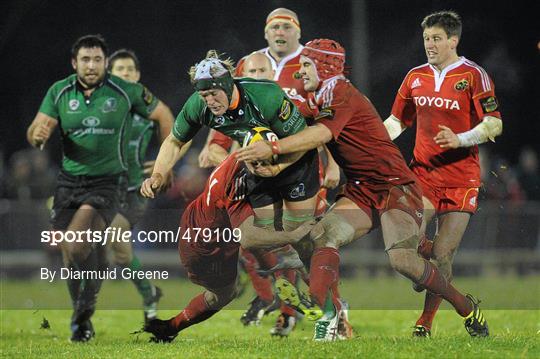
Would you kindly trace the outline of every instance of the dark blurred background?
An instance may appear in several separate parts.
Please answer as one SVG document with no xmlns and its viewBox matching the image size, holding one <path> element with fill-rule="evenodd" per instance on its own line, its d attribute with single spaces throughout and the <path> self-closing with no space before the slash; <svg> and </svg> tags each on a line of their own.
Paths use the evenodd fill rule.
<svg viewBox="0 0 540 359">
<path fill-rule="evenodd" d="M 263 32 L 266 16 L 273 8 L 286 7 L 298 12 L 302 30 L 302 44 L 318 36 L 338 40 L 347 50 L 348 75 L 359 89 L 368 95 L 384 120 L 388 116 L 398 87 L 409 69 L 426 62 L 421 35 L 420 23 L 425 15 L 438 10 L 453 9 L 462 16 L 464 27 L 458 53 L 483 66 L 494 80 L 504 122 L 504 133 L 496 142 L 482 145 L 483 177 L 482 201 L 464 241 L 464 248 L 487 250 L 502 250 L 495 258 L 510 258 L 504 249 L 517 247 L 535 255 L 530 259 L 537 270 L 540 250 L 539 170 L 538 164 L 540 119 L 537 102 L 540 98 L 539 85 L 540 33 L 537 19 L 529 2 L 453 1 L 195 1 L 52 1 L 3 1 L 0 7 L 0 140 L 0 241 L 3 249 L 39 248 L 38 232 L 47 228 L 48 211 L 45 202 L 52 194 L 57 168 L 61 158 L 58 130 L 42 152 L 29 149 L 25 134 L 47 90 L 54 82 L 71 74 L 70 49 L 74 40 L 85 34 L 100 33 L 107 39 L 111 52 L 124 46 L 133 49 L 141 61 L 142 81 L 177 114 L 192 91 L 187 75 L 188 67 L 203 58 L 208 49 L 217 49 L 237 60 L 250 52 L 267 46 Z M 196 167 L 196 157 L 205 135 L 205 131 L 197 136 L 195 150 L 177 167 L 178 179 L 172 190 L 153 204 L 151 208 L 181 208 L 186 199 L 196 194 L 206 173 Z M 406 158 L 410 159 L 415 133 L 409 130 L 396 140 Z M 179 215 L 176 209 L 167 225 L 174 226 Z M 155 143 L 150 150 L 150 157 L 155 157 L 158 147 Z M 156 216 L 150 221 L 156 225 L 166 216 Z M 379 250 L 383 246 L 376 240 L 370 246 Z M 515 262 L 525 261 L 520 253 Z"/>
</svg>

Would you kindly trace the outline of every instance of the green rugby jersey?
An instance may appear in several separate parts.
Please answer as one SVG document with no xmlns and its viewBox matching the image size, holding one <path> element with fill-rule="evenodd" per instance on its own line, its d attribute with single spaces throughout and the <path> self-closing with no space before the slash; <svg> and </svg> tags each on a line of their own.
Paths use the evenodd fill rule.
<svg viewBox="0 0 540 359">
<path fill-rule="evenodd" d="M 144 176 L 143 172 L 144 168 L 144 160 L 149 143 L 152 137 L 155 126 L 154 122 L 142 117 L 137 114 L 133 114 L 133 118 L 129 132 L 126 152 L 129 183 L 128 181 L 129 191 L 138 188 L 144 180 Z"/>
<path fill-rule="evenodd" d="M 176 119 L 172 132 L 177 139 L 183 142 L 189 141 L 198 131 L 203 126 L 207 126 L 221 132 L 242 144 L 245 134 L 253 127 L 268 127 L 280 138 L 289 136 L 300 131 L 307 125 L 300 112 L 276 82 L 265 80 L 256 80 L 248 78 L 241 78 L 234 81 L 240 93 L 240 101 L 236 109 L 227 111 L 223 116 L 214 116 L 202 98 L 195 92 L 187 101 Z"/>
<path fill-rule="evenodd" d="M 38 111 L 58 120 L 61 133 L 63 148 L 63 160 L 62 167 L 68 173 L 74 175 L 87 175 L 91 176 L 112 175 L 126 171 L 127 165 L 124 156 L 126 131 L 129 127 L 130 111 L 146 117 L 157 107 L 158 100 L 141 84 L 127 82 L 116 76 L 107 74 L 102 82 L 87 99 L 84 95 L 84 90 L 77 80 L 77 76 L 74 74 L 55 83 L 48 91 Z"/>
</svg>

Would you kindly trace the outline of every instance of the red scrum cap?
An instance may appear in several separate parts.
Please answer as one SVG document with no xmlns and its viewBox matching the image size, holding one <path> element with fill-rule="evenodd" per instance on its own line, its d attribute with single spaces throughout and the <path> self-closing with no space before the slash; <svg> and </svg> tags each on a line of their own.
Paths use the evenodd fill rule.
<svg viewBox="0 0 540 359">
<path fill-rule="evenodd" d="M 316 67 L 318 76 L 321 81 L 323 81 L 334 76 L 342 74 L 344 70 L 345 56 L 345 49 L 336 41 L 328 39 L 315 39 L 308 42 L 304 47 L 301 53 L 301 55 L 305 56 L 312 60 Z"/>
</svg>

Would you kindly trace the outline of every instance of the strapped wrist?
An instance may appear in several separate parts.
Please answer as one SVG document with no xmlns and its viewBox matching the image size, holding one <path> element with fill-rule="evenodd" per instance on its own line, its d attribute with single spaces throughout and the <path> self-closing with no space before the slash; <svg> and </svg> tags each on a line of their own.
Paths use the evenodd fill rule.
<svg viewBox="0 0 540 359">
<path fill-rule="evenodd" d="M 277 140 L 275 141 L 271 141 L 270 143 L 273 155 L 277 155 L 281 154 L 281 150 Z"/>
</svg>

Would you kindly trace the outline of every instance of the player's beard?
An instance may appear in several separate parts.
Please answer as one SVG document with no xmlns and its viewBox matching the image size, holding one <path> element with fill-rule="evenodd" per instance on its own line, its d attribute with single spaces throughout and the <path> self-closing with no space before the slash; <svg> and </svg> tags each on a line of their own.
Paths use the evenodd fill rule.
<svg viewBox="0 0 540 359">
<path fill-rule="evenodd" d="M 102 72 L 104 73 L 100 76 L 97 76 L 95 80 L 91 83 L 87 82 L 84 78 L 84 76 L 77 75 L 78 80 L 85 89 L 92 89 L 100 85 L 103 80 L 105 76 L 105 72 Z"/>
</svg>

